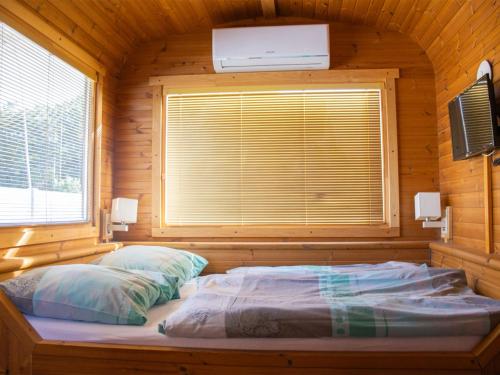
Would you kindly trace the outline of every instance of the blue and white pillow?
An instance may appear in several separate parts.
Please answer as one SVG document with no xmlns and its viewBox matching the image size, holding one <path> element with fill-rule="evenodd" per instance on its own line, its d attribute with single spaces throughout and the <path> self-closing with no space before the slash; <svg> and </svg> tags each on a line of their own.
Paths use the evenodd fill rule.
<svg viewBox="0 0 500 375">
<path fill-rule="evenodd" d="M 209 262 L 206 259 L 196 254 L 182 250 L 159 246 L 152 246 L 134 245 L 132 246 L 127 246 L 107 254 L 95 261 L 94 264 L 117 267 L 129 270 L 145 270 L 159 272 L 179 278 L 179 286 L 199 275 Z"/>
<path fill-rule="evenodd" d="M 152 305 L 165 303 L 171 299 L 179 298 L 177 278 L 158 273 L 145 271 L 128 271 L 123 269 L 89 264 L 72 264 L 70 265 L 60 265 L 38 268 L 27 272 L 13 279 L 0 283 L 0 288 L 23 313 L 43 317 L 110 324 L 143 325 L 147 319 L 147 312 Z"/>
</svg>

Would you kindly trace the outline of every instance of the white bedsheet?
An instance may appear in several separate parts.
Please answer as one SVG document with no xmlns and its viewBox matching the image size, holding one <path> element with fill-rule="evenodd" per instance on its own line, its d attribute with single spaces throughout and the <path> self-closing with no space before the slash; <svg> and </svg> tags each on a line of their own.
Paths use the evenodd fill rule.
<svg viewBox="0 0 500 375">
<path fill-rule="evenodd" d="M 156 307 L 150 310 L 147 323 L 143 326 L 110 325 L 43 318 L 26 315 L 26 318 L 43 339 L 53 340 L 123 344 L 179 347 L 190 348 L 236 349 L 255 350 L 300 350 L 323 351 L 469 351 L 483 338 L 479 336 L 444 337 L 358 338 L 344 338 L 278 339 L 274 338 L 264 339 L 243 338 L 215 339 L 174 338 L 158 333 L 158 325 L 179 307 L 189 295 L 195 292 L 196 286 L 191 282 L 184 285 L 181 289 L 181 299 L 169 302 L 165 305 Z"/>
</svg>

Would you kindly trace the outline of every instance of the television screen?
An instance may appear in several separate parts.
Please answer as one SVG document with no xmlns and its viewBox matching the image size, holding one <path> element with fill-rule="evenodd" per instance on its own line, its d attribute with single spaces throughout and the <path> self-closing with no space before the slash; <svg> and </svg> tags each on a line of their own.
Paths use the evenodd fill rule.
<svg viewBox="0 0 500 375">
<path fill-rule="evenodd" d="M 460 160 L 484 153 L 489 153 L 495 149 L 500 143 L 500 133 L 497 124 L 497 120 L 495 110 L 495 101 L 493 85 L 488 75 L 484 75 L 461 94 L 452 100 L 448 105 L 451 129 L 453 160 Z"/>
</svg>

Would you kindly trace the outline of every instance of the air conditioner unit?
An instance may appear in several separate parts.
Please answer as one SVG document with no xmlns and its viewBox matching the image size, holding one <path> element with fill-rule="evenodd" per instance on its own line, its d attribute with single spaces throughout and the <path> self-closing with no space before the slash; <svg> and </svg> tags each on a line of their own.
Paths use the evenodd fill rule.
<svg viewBox="0 0 500 375">
<path fill-rule="evenodd" d="M 213 60 L 214 68 L 217 73 L 236 72 L 299 70 L 309 70 L 328 69 L 330 64 L 329 49 L 329 24 L 318 24 L 316 25 L 272 26 L 236 28 L 213 29 L 212 35 L 213 41 Z"/>
</svg>

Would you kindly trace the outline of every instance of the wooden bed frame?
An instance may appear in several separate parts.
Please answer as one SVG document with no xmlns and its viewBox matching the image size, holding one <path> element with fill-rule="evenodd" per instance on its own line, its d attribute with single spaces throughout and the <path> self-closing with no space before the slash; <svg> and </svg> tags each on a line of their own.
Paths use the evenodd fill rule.
<svg viewBox="0 0 500 375">
<path fill-rule="evenodd" d="M 43 340 L 6 296 L 0 292 L 0 374 L 59 374 L 139 374 L 150 373 L 188 375 L 279 374 L 340 374 L 345 375 L 438 374 L 442 375 L 477 374 L 500 374 L 500 325 L 469 352 L 365 352 L 269 351 L 213 349 L 189 349 L 169 347 L 86 343 Z M 85 262 L 88 258 L 78 258 L 72 262 Z"/>
</svg>

